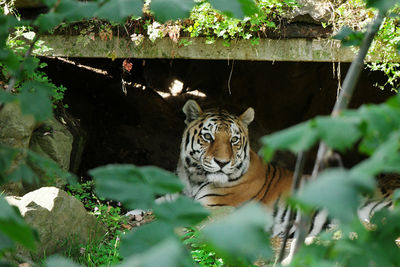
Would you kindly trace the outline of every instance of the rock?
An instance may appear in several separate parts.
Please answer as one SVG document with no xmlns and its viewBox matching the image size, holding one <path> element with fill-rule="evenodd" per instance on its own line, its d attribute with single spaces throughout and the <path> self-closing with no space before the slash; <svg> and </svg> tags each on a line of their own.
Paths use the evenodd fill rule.
<svg viewBox="0 0 400 267">
<path fill-rule="evenodd" d="M 31 135 L 35 127 L 35 121 L 33 116 L 23 115 L 22 114 L 18 103 L 6 103 L 0 113 L 0 143 L 14 148 L 28 148 L 30 140 Z"/>
<path fill-rule="evenodd" d="M 35 152 L 42 156 L 47 157 L 58 163 L 61 168 L 68 171 L 70 164 L 70 157 L 72 148 L 73 138 L 67 127 L 54 118 L 50 118 L 42 125 L 33 132 L 31 139 L 30 145 L 30 149 Z"/>
<path fill-rule="evenodd" d="M 105 227 L 99 223 L 95 217 L 87 212 L 82 203 L 72 196 L 69 195 L 64 191 L 54 187 L 43 187 L 20 197 L 5 197 L 9 204 L 17 207 L 27 223 L 37 230 L 40 241 L 37 247 L 37 251 L 32 253 L 19 248 L 17 253 L 20 257 L 25 258 L 31 254 L 32 260 L 36 261 L 43 257 L 69 250 L 74 247 L 99 239 L 105 234 Z"/>
<path fill-rule="evenodd" d="M 82 156 L 85 140 L 81 130 L 77 124 L 71 125 L 67 128 L 67 122 L 65 122 L 64 117 L 70 122 L 74 120 L 63 110 L 62 110 L 65 115 L 58 120 L 53 117 L 44 122 L 39 124 L 35 122 L 33 116 L 22 115 L 19 104 L 15 103 L 8 103 L 0 111 L 0 144 L 13 148 L 24 149 L 30 149 L 43 157 L 48 158 L 56 162 L 64 171 L 70 171 L 73 167 L 73 171 L 77 171 Z M 44 171 L 32 164 L 28 166 L 36 173 L 39 178 L 39 183 L 29 184 L 22 182 L 10 182 L 0 187 L 1 191 L 5 191 L 5 195 L 16 195 L 20 196 L 39 187 L 53 185 L 62 188 L 67 182 L 59 177 L 47 177 Z M 17 156 L 10 168 L 9 174 L 25 159 L 21 156 Z M 75 136 L 72 135 L 71 131 L 75 132 Z M 59 122 L 64 121 L 64 123 Z"/>
<path fill-rule="evenodd" d="M 328 22 L 332 17 L 334 6 L 332 2 L 328 0 L 296 0 L 299 6 L 295 8 L 290 12 L 284 16 L 284 17 L 294 21 L 314 23 L 319 22 Z"/>
<path fill-rule="evenodd" d="M 53 160 L 65 171 L 69 171 L 73 140 L 73 137 L 68 128 L 64 125 L 54 118 L 50 118 L 34 131 L 32 134 L 31 140 L 29 148 L 41 156 Z M 35 166 L 31 166 L 38 175 L 40 180 L 39 186 L 47 186 L 52 185 L 61 188 L 66 185 L 66 181 L 59 177 L 48 177 L 43 170 Z M 27 189 L 32 190 L 39 188 L 37 187 L 33 187 L 29 185 L 24 185 Z"/>
<path fill-rule="evenodd" d="M 31 135 L 36 125 L 34 117 L 30 115 L 23 115 L 20 108 L 18 103 L 7 103 L 0 111 L 0 144 L 13 148 L 27 149 L 29 146 Z M 20 195 L 26 192 L 21 182 L 10 182 L 0 187 L 0 190 L 5 192 L 7 194 Z M 11 165 L 9 170 L 14 170 L 21 160 L 21 157 L 16 157 Z"/>
</svg>

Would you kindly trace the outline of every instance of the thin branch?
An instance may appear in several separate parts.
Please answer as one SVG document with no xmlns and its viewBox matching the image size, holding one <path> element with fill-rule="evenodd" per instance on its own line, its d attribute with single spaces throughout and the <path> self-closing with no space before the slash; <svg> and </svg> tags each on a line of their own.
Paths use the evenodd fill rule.
<svg viewBox="0 0 400 267">
<path fill-rule="evenodd" d="M 343 109 L 347 108 L 354 92 L 355 86 L 364 67 L 364 60 L 368 52 L 370 46 L 383 21 L 384 17 L 380 12 L 371 25 L 370 24 L 357 56 L 351 65 L 349 70 L 346 75 L 342 89 L 336 102 L 331 115 L 333 117 L 337 116 Z M 309 217 L 300 213 L 298 223 L 296 230 L 296 244 L 294 248 L 295 253 L 302 246 L 307 235 L 307 230 L 309 226 Z M 316 161 L 313 170 L 311 180 L 316 179 L 318 174 L 322 168 L 328 149 L 327 145 L 325 143 L 321 142 L 319 146 Z"/>
</svg>

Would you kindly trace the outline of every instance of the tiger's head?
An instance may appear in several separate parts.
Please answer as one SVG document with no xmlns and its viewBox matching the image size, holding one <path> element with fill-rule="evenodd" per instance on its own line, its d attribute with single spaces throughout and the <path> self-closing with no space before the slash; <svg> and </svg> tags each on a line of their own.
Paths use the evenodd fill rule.
<svg viewBox="0 0 400 267">
<path fill-rule="evenodd" d="M 186 128 L 184 131 L 181 145 L 180 164 L 179 176 L 184 176 L 189 184 L 200 184 L 206 182 L 221 184 L 237 181 L 243 174 L 247 172 L 250 162 L 250 148 L 248 134 L 248 125 L 254 120 L 254 112 L 253 108 L 248 108 L 244 113 L 239 116 L 235 116 L 223 110 L 216 109 L 203 111 L 197 103 L 193 100 L 188 100 L 184 106 L 183 110 L 186 116 Z"/>
</svg>

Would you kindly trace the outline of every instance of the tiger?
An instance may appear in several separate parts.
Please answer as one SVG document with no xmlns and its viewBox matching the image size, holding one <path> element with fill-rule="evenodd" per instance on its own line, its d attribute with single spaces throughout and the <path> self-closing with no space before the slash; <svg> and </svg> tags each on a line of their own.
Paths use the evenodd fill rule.
<svg viewBox="0 0 400 267">
<path fill-rule="evenodd" d="M 186 118 L 185 122 L 187 126 L 184 131 L 182 139 L 179 161 L 176 172 L 185 185 L 184 193 L 207 207 L 226 206 L 238 206 L 249 201 L 257 201 L 271 206 L 277 198 L 290 191 L 292 180 L 292 172 L 283 168 L 264 163 L 262 159 L 250 148 L 248 132 L 248 126 L 254 119 L 254 109 L 250 107 L 240 116 L 233 115 L 222 109 L 211 109 L 203 112 L 195 100 L 188 100 L 183 108 Z"/>
<path fill-rule="evenodd" d="M 236 207 L 252 201 L 260 202 L 269 208 L 272 212 L 274 219 L 271 236 L 282 236 L 289 219 L 288 205 L 283 200 L 291 193 L 293 178 L 293 171 L 265 162 L 250 146 L 248 128 L 249 124 L 254 120 L 255 112 L 252 107 L 247 108 L 241 115 L 237 116 L 230 113 L 223 109 L 214 108 L 203 111 L 197 102 L 189 99 L 184 105 L 182 109 L 186 117 L 185 121 L 186 127 L 183 133 L 180 148 L 180 155 L 176 171 L 178 176 L 184 184 L 184 194 L 207 207 L 231 206 Z M 327 212 L 318 210 L 313 216 L 313 220 L 308 233 L 308 239 L 311 240 L 330 224 Z M 392 202 L 386 201 L 370 202 L 360 207 L 359 216 L 364 219 L 371 215 L 376 209 L 388 206 Z M 293 225 L 289 233 L 293 237 L 296 229 Z M 289 254 L 289 258 L 293 256 L 293 250 Z M 304 175 L 303 180 L 309 179 Z M 287 258 L 286 263 L 291 261 Z"/>
</svg>

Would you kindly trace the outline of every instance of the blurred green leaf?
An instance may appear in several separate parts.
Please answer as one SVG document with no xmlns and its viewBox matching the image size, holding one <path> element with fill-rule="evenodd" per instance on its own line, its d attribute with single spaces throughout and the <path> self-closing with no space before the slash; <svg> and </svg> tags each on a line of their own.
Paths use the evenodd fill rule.
<svg viewBox="0 0 400 267">
<path fill-rule="evenodd" d="M 191 199 L 182 196 L 172 202 L 165 202 L 154 206 L 153 210 L 158 220 L 169 223 L 172 227 L 180 227 L 196 225 L 206 218 L 210 214 L 199 202 L 195 202 Z"/>
<path fill-rule="evenodd" d="M 100 7 L 94 15 L 104 19 L 107 19 L 115 22 L 124 23 L 128 16 L 142 16 L 143 2 L 142 0 L 110 0 Z"/>
<path fill-rule="evenodd" d="M 19 21 L 18 22 L 17 18 L 11 15 L 6 15 L 2 13 L 4 12 L 0 12 L 0 49 L 4 49 L 5 47 L 6 41 L 8 37 L 9 33 L 9 29 L 11 29 L 23 23 Z"/>
<path fill-rule="evenodd" d="M 175 237 L 176 235 L 173 227 L 167 223 L 160 221 L 156 221 L 134 229 L 122 237 L 120 250 L 123 257 L 129 257 L 129 255 L 139 254 L 144 252 L 150 249 L 164 240 L 170 237 Z"/>
<path fill-rule="evenodd" d="M 55 266 L 60 267 L 76 267 L 80 266 L 71 260 L 61 256 L 57 255 L 53 255 L 51 256 L 50 256 L 46 259 L 45 264 L 44 266 L 53 267 Z"/>
<path fill-rule="evenodd" d="M 26 224 L 16 208 L 10 206 L 6 200 L 0 195 L 0 231 L 13 241 L 19 243 L 28 249 L 33 250 L 37 247 L 35 243 L 38 239 L 37 234 Z"/>
<path fill-rule="evenodd" d="M 392 200 L 397 203 L 399 202 L 400 198 L 400 189 L 396 189 L 393 194 L 392 196 Z"/>
<path fill-rule="evenodd" d="M 42 0 L 42 1 L 45 5 L 49 7 L 53 7 L 58 1 L 59 0 Z"/>
<path fill-rule="evenodd" d="M 85 18 L 90 18 L 94 15 L 98 8 L 98 4 L 94 2 L 83 2 L 75 0 L 64 0 L 60 2 L 55 11 L 55 13 L 59 14 L 67 21 L 77 21 L 81 20 Z"/>
<path fill-rule="evenodd" d="M 17 100 L 17 96 L 14 94 L 1 89 L 0 87 L 0 103 L 8 103 L 13 102 Z"/>
<path fill-rule="evenodd" d="M 381 14 L 384 15 L 386 14 L 388 10 L 394 7 L 395 5 L 400 3 L 400 1 L 398 0 L 365 0 L 367 8 L 374 8 L 378 9 Z"/>
<path fill-rule="evenodd" d="M 7 249 L 13 248 L 15 247 L 15 243 L 7 236 L 5 235 L 0 231 L 0 252 Z M 1 264 L 0 262 L 0 266 L 2 266 Z"/>
<path fill-rule="evenodd" d="M 318 133 L 314 126 L 312 121 L 302 123 L 272 134 L 267 136 L 262 137 L 261 141 L 263 145 L 274 151 L 278 149 L 287 149 L 291 151 L 296 153 L 307 150 L 315 144 L 318 140 Z"/>
<path fill-rule="evenodd" d="M 350 28 L 346 26 L 345 26 L 341 28 L 341 29 L 337 34 L 333 36 L 334 39 L 341 40 L 341 44 L 344 46 L 360 46 L 364 38 L 364 33 L 356 31 L 354 31 Z"/>
<path fill-rule="evenodd" d="M 294 198 L 301 203 L 312 206 L 318 209 L 325 209 L 328 211 L 329 215 L 340 220 L 345 223 L 349 223 L 357 217 L 357 209 L 359 206 L 361 198 L 361 193 L 373 192 L 375 181 L 372 176 L 362 175 L 348 171 L 344 169 L 331 168 L 321 173 L 318 177 L 318 179 L 307 184 L 302 188 Z"/>
<path fill-rule="evenodd" d="M 267 259 L 273 255 L 272 251 L 269 245 L 269 238 L 266 229 L 269 229 L 272 223 L 272 219 L 269 214 L 267 214 L 265 207 L 253 204 L 248 204 L 240 208 L 233 213 L 224 217 L 218 218 L 206 225 L 202 231 L 206 240 L 222 255 L 226 255 L 228 259 L 230 259 L 237 264 L 245 260 L 249 265 L 258 259 Z"/>
<path fill-rule="evenodd" d="M 157 244 L 153 246 L 147 251 L 137 255 L 134 255 L 128 258 L 119 266 L 124 267 L 138 266 L 143 267 L 152 267 L 157 266 L 170 267 L 183 266 L 181 267 L 191 266 L 195 266 L 193 262 L 191 261 L 190 256 L 186 251 L 180 241 L 175 238 L 168 238 Z"/>
<path fill-rule="evenodd" d="M 52 12 L 48 13 L 42 14 L 40 14 L 38 18 L 35 21 L 35 25 L 39 28 L 41 32 L 46 32 L 54 28 L 63 22 L 64 18 L 64 16 L 60 14 Z"/>
<path fill-rule="evenodd" d="M 36 174 L 30 167 L 25 164 L 19 164 L 13 171 L 13 172 L 8 175 L 7 180 L 16 182 L 23 181 L 28 183 L 31 184 L 36 183 L 34 184 L 39 184 L 39 178 Z"/>
<path fill-rule="evenodd" d="M 19 95 L 18 93 L 18 98 L 20 102 L 21 108 L 23 114 L 30 114 L 34 116 L 36 120 L 40 122 L 46 120 L 52 116 L 52 104 L 50 98 L 50 92 L 51 88 L 47 84 L 34 81 L 29 81 L 24 83 L 21 87 Z"/>
<path fill-rule="evenodd" d="M 181 183 L 177 177 L 171 173 L 156 167 L 138 167 L 131 165 L 119 165 L 109 165 L 97 168 L 89 171 L 89 174 L 95 178 L 96 182 L 96 192 L 103 196 L 103 197 L 120 201 L 130 209 L 140 208 L 141 209 L 149 209 L 153 207 L 154 200 L 157 196 L 181 191 L 183 187 Z"/>
<path fill-rule="evenodd" d="M 383 172 L 390 173 L 396 173 L 400 172 L 400 131 L 396 132 L 393 132 L 391 136 L 374 151 L 373 155 L 367 159 L 358 164 L 352 168 L 352 172 L 356 173 L 368 175 L 376 175 Z"/>
<path fill-rule="evenodd" d="M 68 182 L 68 183 L 72 183 L 76 182 L 76 177 L 72 174 L 68 172 L 63 170 L 56 162 L 51 159 L 47 157 L 42 156 L 30 150 L 27 150 L 27 156 L 26 160 L 29 166 L 32 167 L 36 167 L 40 169 L 47 177 L 47 180 L 48 184 L 54 184 L 56 179 L 60 178 Z"/>
<path fill-rule="evenodd" d="M 10 75 L 15 76 L 18 78 L 20 78 L 21 71 L 20 70 L 20 57 L 17 56 L 14 52 L 9 49 L 2 49 L 4 50 L 0 50 L 0 60 L 4 65 L 5 69 L 6 67 L 9 74 Z"/>
<path fill-rule="evenodd" d="M 167 1 L 163 0 L 152 0 L 150 5 L 152 11 L 154 11 L 156 19 L 161 22 L 166 22 L 164 21 L 182 19 L 189 17 L 190 12 L 195 4 L 194 0 L 171 0 Z"/>
<path fill-rule="evenodd" d="M 336 149 L 340 151 L 344 151 L 345 149 L 349 148 L 360 138 L 361 134 L 360 130 L 358 128 L 359 119 L 355 118 L 335 117 L 320 117 L 315 120 L 316 129 L 318 130 L 320 138 L 330 147 Z"/>
<path fill-rule="evenodd" d="M 18 155 L 18 151 L 15 149 L 10 148 L 2 145 L 0 143 L 0 185 L 4 183 L 7 179 L 6 180 L 5 173 L 7 172 L 16 156 Z"/>
<path fill-rule="evenodd" d="M 245 16 L 249 16 L 252 15 L 257 12 L 257 8 L 254 1 L 252 0 L 209 0 L 210 4 L 216 9 L 231 17 L 235 17 L 241 19 Z"/>
<path fill-rule="evenodd" d="M 360 145 L 360 151 L 370 155 L 377 149 L 379 145 L 386 141 L 391 133 L 396 130 L 400 129 L 400 109 L 395 105 L 394 99 L 387 102 L 392 104 L 390 105 L 386 104 L 378 105 L 369 105 L 361 107 L 358 111 L 358 116 L 361 117 L 364 123 L 364 138 Z"/>
</svg>

